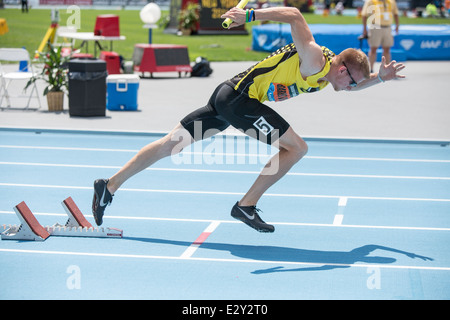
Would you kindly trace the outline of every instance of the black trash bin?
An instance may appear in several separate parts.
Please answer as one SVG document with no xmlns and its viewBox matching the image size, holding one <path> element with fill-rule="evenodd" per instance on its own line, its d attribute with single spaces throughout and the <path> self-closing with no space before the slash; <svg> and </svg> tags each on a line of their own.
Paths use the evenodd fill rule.
<svg viewBox="0 0 450 320">
<path fill-rule="evenodd" d="M 106 62 L 102 60 L 94 59 L 74 59 L 69 61 L 69 112 L 70 116 L 105 116 L 106 104 L 106 79 L 107 75 Z"/>
</svg>

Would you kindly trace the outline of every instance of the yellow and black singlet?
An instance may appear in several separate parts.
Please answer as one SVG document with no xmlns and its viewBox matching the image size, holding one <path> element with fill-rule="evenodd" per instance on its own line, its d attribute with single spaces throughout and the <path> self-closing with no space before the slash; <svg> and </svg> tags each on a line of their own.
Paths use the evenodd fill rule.
<svg viewBox="0 0 450 320">
<path fill-rule="evenodd" d="M 319 81 L 319 79 L 325 76 L 329 71 L 332 59 L 335 55 L 332 51 L 325 47 L 321 47 L 326 61 L 325 65 L 320 72 L 305 79 L 304 80 L 300 72 L 300 62 L 297 50 L 293 42 L 279 49 L 263 60 L 259 62 L 245 71 L 237 75 L 230 80 L 234 85 L 234 89 L 241 93 L 247 94 L 250 98 L 254 98 L 261 102 L 267 101 L 282 101 L 296 96 L 302 93 L 310 93 L 318 91 L 324 88 L 329 83 L 326 81 Z"/>
</svg>

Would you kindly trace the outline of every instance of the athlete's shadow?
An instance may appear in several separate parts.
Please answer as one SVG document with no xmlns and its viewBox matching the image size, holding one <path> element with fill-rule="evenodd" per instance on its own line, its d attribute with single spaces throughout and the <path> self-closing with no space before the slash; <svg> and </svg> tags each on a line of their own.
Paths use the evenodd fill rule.
<svg viewBox="0 0 450 320">
<path fill-rule="evenodd" d="M 327 251 L 303 249 L 286 247 L 272 246 L 239 245 L 235 244 L 216 243 L 204 242 L 200 248 L 204 249 L 230 252 L 234 256 L 246 259 L 254 260 L 284 262 L 305 263 L 305 267 L 286 269 L 282 266 L 271 268 L 252 271 L 253 274 L 261 274 L 277 272 L 308 271 L 330 270 L 337 268 L 348 268 L 352 264 L 359 262 L 374 264 L 388 264 L 393 263 L 397 260 L 391 257 L 375 256 L 368 256 L 376 250 L 379 250 L 391 252 L 403 255 L 413 259 L 418 258 L 425 261 L 434 259 L 427 257 L 389 247 L 371 244 L 359 247 L 347 252 L 345 251 Z M 123 237 L 125 239 L 155 243 L 189 247 L 192 243 L 183 241 L 149 238 L 143 238 Z"/>
<path fill-rule="evenodd" d="M 412 259 L 417 258 L 427 261 L 427 260 L 431 261 L 434 259 L 427 257 L 418 255 L 414 253 L 404 251 L 389 247 L 371 244 L 356 248 L 348 252 L 330 251 L 305 250 L 301 249 L 293 249 L 301 251 L 302 258 L 297 262 L 309 263 L 313 265 L 304 267 L 286 269 L 282 266 L 271 268 L 252 271 L 253 274 L 261 274 L 279 272 L 306 271 L 311 271 L 330 270 L 338 268 L 348 268 L 353 264 L 360 262 L 372 264 L 388 264 L 393 263 L 397 260 L 391 257 L 379 256 L 368 256 L 376 250 L 382 250 L 404 255 Z"/>
</svg>

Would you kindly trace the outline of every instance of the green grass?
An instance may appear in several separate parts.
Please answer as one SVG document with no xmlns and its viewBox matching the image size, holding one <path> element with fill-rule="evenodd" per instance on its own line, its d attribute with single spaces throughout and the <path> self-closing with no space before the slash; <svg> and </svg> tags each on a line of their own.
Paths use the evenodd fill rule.
<svg viewBox="0 0 450 320">
<path fill-rule="evenodd" d="M 203 56 L 212 61 L 257 61 L 265 57 L 268 53 L 251 51 L 251 26 L 257 23 L 247 24 L 248 35 L 223 35 L 179 36 L 171 34 L 165 34 L 161 28 L 153 30 L 153 43 L 176 44 L 188 45 L 190 59 L 194 60 L 197 56 Z M 21 47 L 25 46 L 32 56 L 37 49 L 50 25 L 50 10 L 42 9 L 35 9 L 26 14 L 22 14 L 20 9 L 2 9 L 0 13 L 0 18 L 5 18 L 10 31 L 0 37 L 0 47 Z M 123 56 L 127 60 L 131 60 L 135 43 L 148 43 L 148 31 L 142 27 L 143 25 L 139 17 L 139 11 L 129 10 L 100 10 L 82 9 L 81 14 L 81 32 L 93 32 L 97 15 L 110 13 L 120 15 L 120 33 L 126 36 L 126 41 L 115 41 L 114 50 Z M 325 18 L 320 15 L 305 14 L 306 20 L 310 23 L 347 24 L 358 24 L 362 21 L 356 17 L 340 16 L 330 16 Z M 450 21 L 446 19 L 414 19 L 401 17 L 401 24 L 446 24 Z M 70 15 L 65 9 L 60 9 L 60 24 L 64 26 Z"/>
</svg>

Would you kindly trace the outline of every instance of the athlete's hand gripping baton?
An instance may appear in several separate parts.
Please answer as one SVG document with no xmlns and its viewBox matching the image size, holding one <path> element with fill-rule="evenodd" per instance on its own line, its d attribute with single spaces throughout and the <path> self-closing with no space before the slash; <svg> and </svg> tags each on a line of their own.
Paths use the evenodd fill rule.
<svg viewBox="0 0 450 320">
<path fill-rule="evenodd" d="M 233 21 L 229 18 L 226 18 L 223 22 L 222 24 L 223 28 L 228 29 L 230 25 Z M 250 0 L 241 0 L 237 5 L 236 7 L 242 9 L 246 6 L 249 1 Z"/>
</svg>

